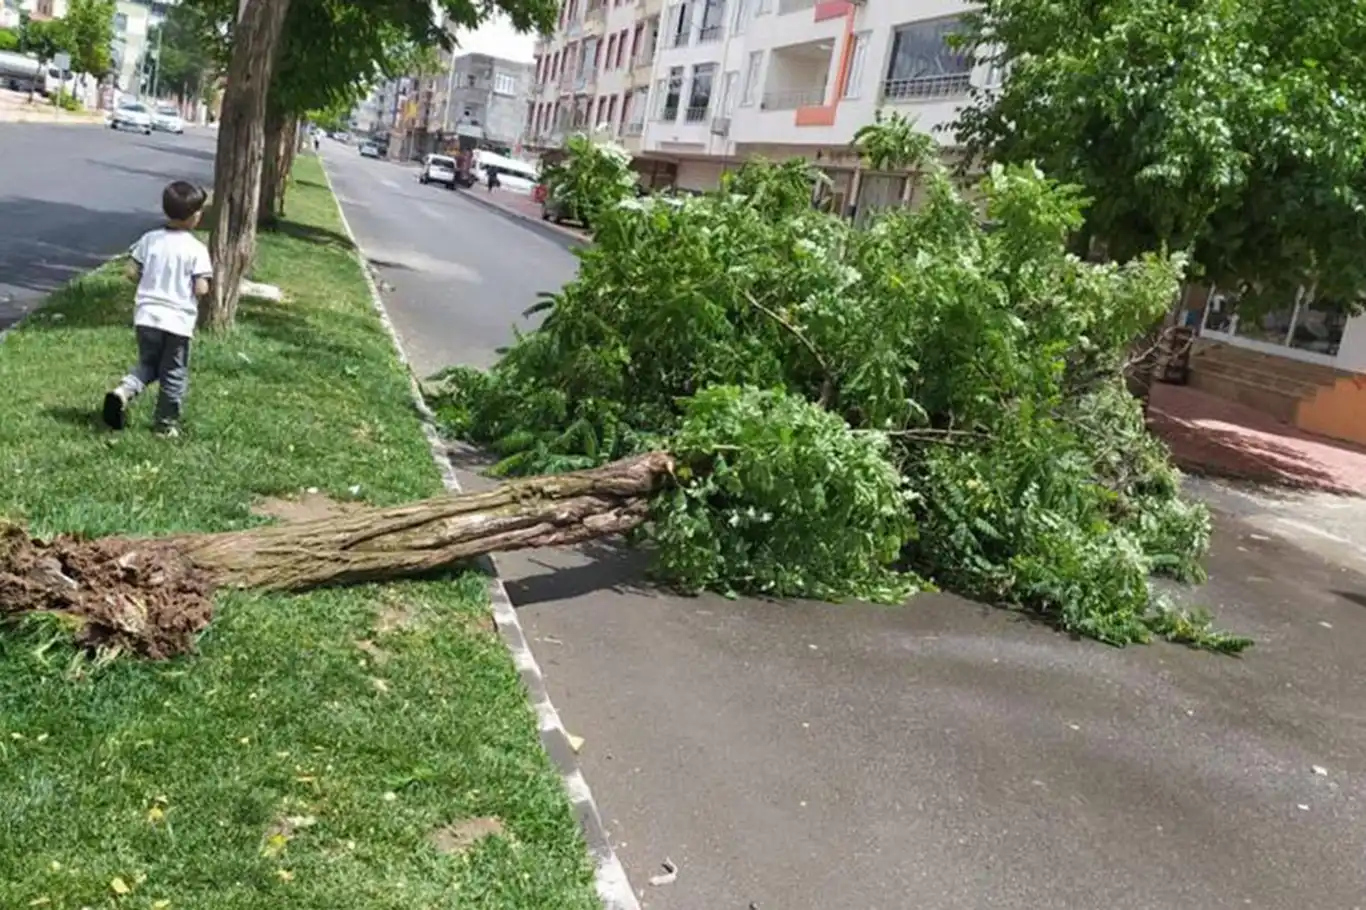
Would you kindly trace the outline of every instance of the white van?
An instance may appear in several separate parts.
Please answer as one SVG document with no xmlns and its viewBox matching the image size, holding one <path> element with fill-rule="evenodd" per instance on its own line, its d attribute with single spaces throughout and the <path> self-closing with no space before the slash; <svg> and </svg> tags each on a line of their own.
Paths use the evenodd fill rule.
<svg viewBox="0 0 1366 910">
<path fill-rule="evenodd" d="M 497 174 L 499 186 L 513 192 L 529 195 L 539 180 L 539 172 L 537 167 L 528 163 L 496 154 L 488 151 L 479 150 L 472 153 L 472 161 L 471 170 L 478 183 L 487 183 L 489 170 Z"/>
</svg>

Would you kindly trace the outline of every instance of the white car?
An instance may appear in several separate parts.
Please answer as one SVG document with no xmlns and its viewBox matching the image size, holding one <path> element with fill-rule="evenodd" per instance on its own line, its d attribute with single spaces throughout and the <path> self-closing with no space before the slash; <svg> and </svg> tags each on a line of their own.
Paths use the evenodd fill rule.
<svg viewBox="0 0 1366 910">
<path fill-rule="evenodd" d="M 359 153 L 361 157 L 377 158 L 381 157 L 380 151 L 377 145 L 370 142 L 364 142 L 359 147 Z"/>
<path fill-rule="evenodd" d="M 185 123 L 177 109 L 173 107 L 159 107 L 152 116 L 152 128 L 159 131 L 177 134 L 183 134 L 185 130 Z"/>
<path fill-rule="evenodd" d="M 123 102 L 115 109 L 110 119 L 110 127 L 115 130 L 134 130 L 150 136 L 153 126 L 153 122 L 151 113 L 146 106 L 138 102 Z"/>
<path fill-rule="evenodd" d="M 419 179 L 422 184 L 435 183 L 443 184 L 451 189 L 455 189 L 457 181 L 456 172 L 456 163 L 453 158 L 447 156 L 430 154 L 424 157 Z"/>
</svg>

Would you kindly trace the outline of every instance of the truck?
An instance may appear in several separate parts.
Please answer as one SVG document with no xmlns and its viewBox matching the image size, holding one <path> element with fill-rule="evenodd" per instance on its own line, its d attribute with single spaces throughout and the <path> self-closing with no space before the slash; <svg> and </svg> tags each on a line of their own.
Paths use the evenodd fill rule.
<svg viewBox="0 0 1366 910">
<path fill-rule="evenodd" d="M 46 78 L 40 79 L 44 69 L 36 57 L 15 52 L 0 51 L 0 86 L 15 90 L 25 90 L 31 87 L 42 88 Z"/>
</svg>

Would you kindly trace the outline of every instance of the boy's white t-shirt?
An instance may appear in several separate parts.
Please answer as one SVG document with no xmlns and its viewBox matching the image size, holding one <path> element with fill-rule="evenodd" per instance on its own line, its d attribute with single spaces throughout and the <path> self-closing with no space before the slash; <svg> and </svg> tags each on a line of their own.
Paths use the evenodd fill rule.
<svg viewBox="0 0 1366 910">
<path fill-rule="evenodd" d="M 213 272 L 207 247 L 191 231 L 162 228 L 144 234 L 131 249 L 131 258 L 140 265 L 142 273 L 135 299 L 134 326 L 159 329 L 182 337 L 193 337 L 198 317 L 198 300 L 194 292 L 195 279 L 211 277 Z"/>
</svg>

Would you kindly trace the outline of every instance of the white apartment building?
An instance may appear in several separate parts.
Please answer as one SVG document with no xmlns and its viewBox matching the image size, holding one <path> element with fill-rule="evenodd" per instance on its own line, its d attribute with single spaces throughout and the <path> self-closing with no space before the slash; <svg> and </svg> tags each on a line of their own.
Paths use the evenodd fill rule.
<svg viewBox="0 0 1366 910">
<path fill-rule="evenodd" d="M 600 124 L 645 160 L 668 164 L 678 187 L 701 190 L 715 187 L 724 171 L 755 155 L 778 159 L 801 157 L 820 163 L 831 174 L 840 211 L 857 198 L 859 209 L 872 209 L 910 199 L 915 187 L 904 175 L 861 175 L 854 187 L 856 158 L 850 148 L 854 135 L 881 108 L 903 112 L 951 148 L 954 137 L 940 129 L 953 121 L 973 86 L 993 85 L 998 75 L 946 41 L 969 4 L 954 0 L 566 0 L 558 32 L 538 47 L 537 92 L 531 104 L 531 136 L 551 146 L 567 132 Z M 618 65 L 621 54 L 634 65 Z"/>
</svg>

